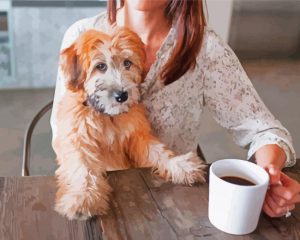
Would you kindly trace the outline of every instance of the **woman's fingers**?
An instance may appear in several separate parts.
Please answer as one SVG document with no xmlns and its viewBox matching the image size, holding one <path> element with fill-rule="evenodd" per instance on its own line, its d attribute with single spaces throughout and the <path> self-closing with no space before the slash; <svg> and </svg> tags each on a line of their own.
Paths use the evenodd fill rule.
<svg viewBox="0 0 300 240">
<path fill-rule="evenodd" d="M 295 196 L 294 197 L 291 201 L 291 203 L 297 203 L 295 204 L 300 203 L 300 193 L 299 193 Z"/>
<path fill-rule="evenodd" d="M 289 177 L 283 173 L 279 171 L 278 173 L 277 169 L 270 166 L 267 170 L 270 177 L 270 187 L 266 195 L 265 201 L 263 207 L 264 212 L 271 217 L 279 217 L 285 215 L 289 211 L 294 209 L 296 204 L 300 202 L 300 184 L 295 180 Z M 279 180 L 278 178 L 279 175 Z"/>
<path fill-rule="evenodd" d="M 282 173 L 281 172 L 281 177 L 280 182 L 281 180 L 282 185 L 271 185 L 270 191 L 271 189 L 272 193 L 284 199 L 289 202 L 290 202 L 295 199 L 299 203 L 298 198 L 294 198 L 299 194 L 300 190 L 300 184 L 296 181 L 290 178 L 286 175 Z"/>
<path fill-rule="evenodd" d="M 266 199 L 265 201 L 267 202 L 269 207 L 272 209 L 273 213 L 275 213 L 276 216 L 281 216 L 287 212 L 289 210 L 291 210 L 295 208 L 295 205 L 293 204 L 283 205 L 285 206 L 280 206 L 272 196 L 271 194 L 267 194 Z"/>
<path fill-rule="evenodd" d="M 272 210 L 271 208 L 266 201 L 265 201 L 263 205 L 263 210 L 268 216 L 272 217 L 276 217 L 276 215 Z"/>
<path fill-rule="evenodd" d="M 284 184 L 284 186 L 295 185 L 297 188 L 298 186 L 298 190 L 300 193 L 300 184 L 295 180 L 291 178 L 282 172 L 280 174 L 280 180 L 283 186 Z"/>
<path fill-rule="evenodd" d="M 270 184 L 279 184 L 280 182 L 281 174 L 281 170 L 277 168 L 273 165 L 271 165 L 266 168 L 266 169 L 269 175 L 270 179 Z"/>
<path fill-rule="evenodd" d="M 287 200 L 275 194 L 271 191 L 270 190 L 270 194 L 276 203 L 281 207 L 288 205 L 289 203 Z"/>
<path fill-rule="evenodd" d="M 268 193 L 266 196 L 266 198 L 263 207 L 264 212 L 271 217 L 280 217 L 284 215 L 289 211 L 293 210 L 295 208 L 295 204 L 291 204 L 284 206 L 279 206 L 275 199 L 273 199 L 272 195 Z"/>
<path fill-rule="evenodd" d="M 266 196 L 266 197 L 265 201 L 269 204 L 268 205 L 276 215 L 280 214 L 281 213 L 285 210 L 284 208 L 279 206 L 274 200 L 271 195 L 271 194 L 268 193 Z"/>
<path fill-rule="evenodd" d="M 275 194 L 271 191 L 270 192 L 270 193 L 275 202 L 281 207 L 286 206 L 291 204 L 295 204 L 300 202 L 300 193 L 295 195 L 290 201 L 289 199 L 289 201 Z"/>
</svg>

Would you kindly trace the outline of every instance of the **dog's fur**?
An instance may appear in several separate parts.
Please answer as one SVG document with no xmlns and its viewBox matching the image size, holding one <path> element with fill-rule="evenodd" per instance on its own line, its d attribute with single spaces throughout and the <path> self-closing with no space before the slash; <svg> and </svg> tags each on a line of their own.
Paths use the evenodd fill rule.
<svg viewBox="0 0 300 240">
<path fill-rule="evenodd" d="M 175 183 L 191 184 L 197 181 L 204 182 L 204 170 L 205 166 L 195 154 L 191 152 L 178 157 L 153 135 L 143 107 L 139 102 L 140 98 L 139 87 L 142 81 L 145 58 L 144 46 L 139 37 L 134 33 L 124 28 L 120 28 L 111 36 L 95 30 L 90 30 L 84 33 L 69 47 L 62 51 L 61 56 L 60 66 L 65 76 L 67 89 L 58 107 L 57 117 L 58 125 L 58 135 L 53 144 L 59 166 L 56 172 L 58 187 L 55 210 L 71 219 L 85 219 L 94 215 L 105 214 L 108 209 L 109 196 L 112 190 L 106 179 L 106 170 L 111 169 L 122 169 L 126 168 L 150 166 L 162 177 Z M 128 101 L 121 103 L 117 102 L 113 96 L 114 91 L 126 90 L 128 94 Z M 132 63 L 130 67 L 123 62 L 128 59 Z M 105 63 L 108 68 L 104 70 L 100 63 Z"/>
</svg>

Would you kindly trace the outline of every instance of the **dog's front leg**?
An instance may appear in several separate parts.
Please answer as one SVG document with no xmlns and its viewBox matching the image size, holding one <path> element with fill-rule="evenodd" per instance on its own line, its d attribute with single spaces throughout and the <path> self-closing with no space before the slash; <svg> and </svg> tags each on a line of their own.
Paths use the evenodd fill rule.
<svg viewBox="0 0 300 240">
<path fill-rule="evenodd" d="M 56 195 L 55 208 L 56 211 L 70 219 L 86 219 L 94 215 L 100 215 L 105 214 L 108 209 L 109 196 L 112 190 L 107 181 L 106 176 L 106 170 L 104 164 L 101 159 L 96 157 L 98 152 L 96 148 L 88 147 L 77 139 L 78 147 L 74 143 L 74 138 L 72 138 L 72 134 L 69 134 L 70 138 L 64 138 L 63 146 L 59 147 L 54 143 L 54 148 L 58 154 L 58 163 L 60 165 L 55 174 L 57 179 L 58 190 Z"/>
<path fill-rule="evenodd" d="M 131 139 L 129 151 L 131 153 L 128 155 L 136 161 L 138 166 L 152 166 L 155 173 L 167 180 L 170 180 L 174 183 L 182 183 L 190 185 L 196 182 L 205 182 L 205 171 L 206 165 L 194 152 L 190 152 L 186 154 L 177 156 L 162 143 L 156 138 L 150 134 L 140 133 L 134 135 L 133 139 Z"/>
<path fill-rule="evenodd" d="M 68 217 L 70 220 L 75 219 L 79 219 L 84 220 L 95 215 L 100 215 L 105 214 L 108 209 L 109 196 L 111 192 L 111 188 L 108 183 L 105 176 L 105 172 L 102 174 L 92 172 L 86 165 L 77 163 L 74 159 L 69 159 L 69 165 L 64 164 L 59 167 L 56 172 L 58 183 L 58 190 L 56 196 L 55 210 L 61 214 Z"/>
<path fill-rule="evenodd" d="M 112 191 L 106 179 L 106 168 L 103 157 L 100 153 L 97 138 L 92 136 L 98 136 L 98 130 L 102 127 L 97 125 L 98 121 L 92 120 L 95 113 L 82 104 L 84 97 L 77 93 L 66 91 L 61 102 L 65 104 L 59 105 L 58 112 L 57 126 L 58 126 L 57 136 L 53 142 L 53 148 L 56 153 L 59 166 L 55 174 L 57 179 L 58 190 L 56 195 L 55 208 L 59 213 L 71 219 L 85 219 L 94 215 L 100 215 L 105 214 L 108 209 L 109 195 Z M 94 124 L 89 124 L 90 121 Z"/>
</svg>

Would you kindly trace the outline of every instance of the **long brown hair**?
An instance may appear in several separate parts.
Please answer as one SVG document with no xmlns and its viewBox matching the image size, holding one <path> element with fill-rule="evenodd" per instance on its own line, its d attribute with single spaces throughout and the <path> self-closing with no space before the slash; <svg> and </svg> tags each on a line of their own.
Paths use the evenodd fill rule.
<svg viewBox="0 0 300 240">
<path fill-rule="evenodd" d="M 172 21 L 175 16 L 179 17 L 177 21 L 178 31 L 178 37 L 176 45 L 170 58 L 168 61 L 163 67 L 160 73 L 160 77 L 164 80 L 165 85 L 172 83 L 178 79 L 190 69 L 194 69 L 196 63 L 196 59 L 201 47 L 206 23 L 204 12 L 203 0 L 169 0 L 169 1 L 165 9 L 165 14 L 168 19 Z M 114 23 L 116 20 L 116 13 L 117 9 L 116 4 L 116 0 L 108 0 L 107 10 L 108 12 L 108 17 L 110 24 Z M 120 7 L 124 7 L 124 0 L 120 0 Z"/>
</svg>

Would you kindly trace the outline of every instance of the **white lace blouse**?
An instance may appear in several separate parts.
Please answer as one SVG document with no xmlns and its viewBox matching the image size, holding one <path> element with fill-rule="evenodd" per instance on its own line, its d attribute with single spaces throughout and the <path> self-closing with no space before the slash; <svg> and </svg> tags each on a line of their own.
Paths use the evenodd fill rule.
<svg viewBox="0 0 300 240">
<path fill-rule="evenodd" d="M 176 24 L 173 24 L 165 40 L 156 55 L 156 59 L 145 79 L 142 88 L 143 103 L 146 107 L 154 132 L 165 144 L 177 153 L 183 153 L 196 149 L 198 142 L 201 137 L 199 133 L 203 108 L 206 107 L 212 112 L 214 119 L 231 133 L 235 142 L 240 146 L 248 149 L 247 160 L 261 147 L 267 144 L 278 144 L 285 152 L 287 157 L 286 166 L 291 166 L 295 164 L 296 158 L 290 134 L 270 112 L 259 97 L 236 56 L 229 46 L 212 30 L 206 27 L 202 47 L 197 59 L 196 69 L 189 71 L 176 81 L 166 86 L 160 81 L 158 73 L 169 57 L 176 42 L 177 36 Z M 70 46 L 82 32 L 91 29 L 107 32 L 111 29 L 105 12 L 94 17 L 82 19 L 73 24 L 65 33 L 62 44 L 61 49 Z M 51 120 L 53 139 L 58 135 L 56 117 L 57 105 L 65 91 L 64 79 L 62 72 L 58 68 L 58 74 Z"/>
</svg>

